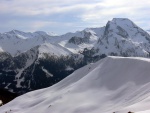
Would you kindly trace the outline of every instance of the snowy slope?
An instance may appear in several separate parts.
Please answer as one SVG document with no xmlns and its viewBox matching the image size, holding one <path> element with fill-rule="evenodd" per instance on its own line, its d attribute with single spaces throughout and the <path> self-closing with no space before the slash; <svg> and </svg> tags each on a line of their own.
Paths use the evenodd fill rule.
<svg viewBox="0 0 150 113">
<path fill-rule="evenodd" d="M 8 112 L 9 113 L 50 113 L 48 112 L 57 113 L 110 113 L 114 112 L 119 113 L 127 113 L 128 111 L 132 111 L 136 113 L 149 113 L 150 109 L 150 75 L 149 77 L 150 71 L 149 72 L 150 63 L 150 59 L 140 58 L 134 58 L 112 57 L 108 57 L 104 59 L 97 62 L 93 64 L 90 64 L 76 71 L 68 77 L 63 80 L 55 85 L 51 87 L 36 91 L 28 93 L 17 98 L 11 102 L 5 105 L 0 108 L 0 113 Z"/>
<path fill-rule="evenodd" d="M 71 52 L 65 48 L 61 46 L 58 44 L 44 43 L 40 45 L 38 51 L 39 49 L 39 55 L 38 56 L 39 58 L 43 58 L 43 56 L 44 58 L 43 53 L 45 53 L 49 54 L 50 57 L 52 55 L 60 57 L 61 56 L 66 56 L 71 54 Z"/>
</svg>

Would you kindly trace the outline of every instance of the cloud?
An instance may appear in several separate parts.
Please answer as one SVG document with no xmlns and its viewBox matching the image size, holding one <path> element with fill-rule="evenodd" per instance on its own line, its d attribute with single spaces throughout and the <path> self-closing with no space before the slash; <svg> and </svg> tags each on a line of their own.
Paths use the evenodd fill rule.
<svg viewBox="0 0 150 113">
<path fill-rule="evenodd" d="M 41 29 L 46 31 L 51 30 L 61 33 L 66 32 L 65 30 L 69 30 L 73 31 L 79 29 L 86 27 L 97 27 L 104 26 L 108 20 L 110 20 L 115 17 L 128 18 L 132 20 L 141 27 L 145 29 L 146 29 L 150 28 L 150 25 L 148 24 L 150 19 L 150 15 L 149 11 L 150 1 L 146 0 L 139 0 L 141 1 L 133 0 L 91 0 L 57 0 L 18 0 L 1 0 L 0 3 L 0 23 L 1 25 L 0 30 L 3 31 L 7 31 L 7 29 L 14 28 L 15 29 L 20 27 L 24 30 L 29 29 L 29 28 L 35 30 L 41 30 Z M 66 29 L 64 30 L 63 26 Z M 25 26 L 27 27 L 22 27 Z M 60 31 L 62 30 L 63 32 Z"/>
<path fill-rule="evenodd" d="M 150 17 L 150 16 L 148 16 L 150 13 L 149 14 L 150 7 L 149 9 L 150 3 L 150 1 L 144 0 L 140 1 L 134 0 L 104 0 L 99 3 L 101 4 L 95 4 L 95 7 L 93 7 L 88 11 L 84 13 L 81 17 L 83 21 L 88 22 L 96 21 L 97 23 L 95 23 L 96 25 L 99 22 L 103 23 L 116 17 L 127 18 L 131 19 L 132 20 L 141 27 L 144 27 L 142 28 L 146 29 L 150 28 L 150 26 L 146 23 L 149 23 Z"/>
<path fill-rule="evenodd" d="M 11 2 L 7 2 L 3 0 L 3 1 L 0 2 L 0 13 L 6 13 L 13 12 L 14 14 L 25 15 L 31 15 L 48 14 L 52 14 L 66 12 L 78 9 L 78 8 L 80 9 L 87 8 L 88 6 L 87 4 L 83 4 L 83 2 L 83 1 L 88 3 L 89 3 L 88 1 L 84 0 L 81 2 L 79 1 L 81 0 L 63 0 L 63 2 L 60 0 L 32 0 L 32 2 L 29 0 L 11 0 Z"/>
</svg>

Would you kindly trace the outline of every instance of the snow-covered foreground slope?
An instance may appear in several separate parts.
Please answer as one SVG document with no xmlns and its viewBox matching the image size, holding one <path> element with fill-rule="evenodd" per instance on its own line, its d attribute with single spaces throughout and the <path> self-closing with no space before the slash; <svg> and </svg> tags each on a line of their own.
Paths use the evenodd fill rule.
<svg viewBox="0 0 150 113">
<path fill-rule="evenodd" d="M 136 113 L 149 113 L 150 109 L 150 59 L 140 58 L 134 58 L 112 57 L 108 57 L 93 64 L 90 64 L 84 67 L 79 69 L 69 76 L 60 82 L 51 87 L 44 89 L 39 90 L 28 93 L 17 98 L 11 102 L 5 105 L 0 108 L 0 113 L 6 113 L 4 112 L 11 113 L 113 113 L 111 112 L 120 113 L 127 113 L 128 111 L 132 111 Z"/>
</svg>

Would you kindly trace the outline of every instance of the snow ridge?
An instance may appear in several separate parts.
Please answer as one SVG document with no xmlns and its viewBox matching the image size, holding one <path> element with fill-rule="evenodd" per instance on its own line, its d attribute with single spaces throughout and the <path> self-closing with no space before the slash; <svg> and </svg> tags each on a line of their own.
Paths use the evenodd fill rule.
<svg viewBox="0 0 150 113">
<path fill-rule="evenodd" d="M 150 79 L 149 72 L 150 63 L 150 59 L 142 58 L 136 58 L 128 57 L 130 58 L 116 57 L 108 57 L 104 59 L 97 62 L 93 64 L 90 64 L 82 68 L 77 70 L 72 74 L 60 82 L 55 85 L 51 87 L 31 92 L 21 96 L 4 106 L 0 107 L 0 113 L 2 113 L 11 110 L 16 113 L 42 113 L 52 112 L 57 113 L 85 113 L 83 112 L 90 113 L 100 113 L 98 112 L 106 113 L 110 113 L 114 112 L 119 113 L 127 113 L 128 111 L 132 111 L 136 113 L 148 113 L 149 109 L 150 83 L 149 84 Z"/>
</svg>

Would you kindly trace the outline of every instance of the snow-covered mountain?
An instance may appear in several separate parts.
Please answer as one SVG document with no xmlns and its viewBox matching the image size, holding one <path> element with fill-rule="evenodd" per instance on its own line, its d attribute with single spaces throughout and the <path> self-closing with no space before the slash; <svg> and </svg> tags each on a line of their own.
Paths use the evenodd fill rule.
<svg viewBox="0 0 150 113">
<path fill-rule="evenodd" d="M 95 63 L 87 65 L 77 70 L 69 76 L 60 82 L 56 84 L 51 87 L 31 92 L 21 96 L 0 108 L 0 113 L 47 113 L 51 112 L 54 113 L 115 113 L 126 113 L 130 111 L 137 113 L 149 113 L 150 109 L 150 75 L 149 77 L 150 71 L 150 59 L 136 57 L 136 58 L 131 57 L 127 58 L 119 57 L 107 57 Z"/>
<path fill-rule="evenodd" d="M 90 63 L 95 62 L 109 55 L 114 56 L 122 56 L 126 57 L 131 56 L 146 57 L 150 57 L 150 36 L 147 31 L 142 30 L 141 28 L 134 24 L 131 20 L 127 19 L 119 18 L 114 18 L 113 20 L 108 22 L 105 27 L 95 28 L 87 28 L 82 31 L 78 31 L 74 33 L 68 33 L 59 36 L 53 33 L 48 33 L 41 31 L 34 32 L 34 33 L 18 31 L 19 30 L 13 30 L 9 32 L 3 33 L 0 34 L 0 88 L 4 88 L 8 89 L 13 92 L 22 93 L 41 88 L 47 87 L 54 84 L 63 79 L 77 69 L 85 65 Z"/>
<path fill-rule="evenodd" d="M 145 31 L 140 28 L 131 21 L 128 19 L 120 19 L 116 18 L 111 21 L 108 22 L 105 29 L 103 37 L 100 38 L 98 43 L 97 46 L 98 50 L 99 48 L 99 52 L 98 54 L 114 55 L 118 56 L 136 56 L 149 57 L 150 45 L 150 35 Z"/>
<path fill-rule="evenodd" d="M 12 30 L 12 31 L 1 34 L 0 35 L 0 51 L 3 52 L 7 52 L 11 54 L 11 56 L 16 56 L 27 51 L 36 46 L 40 46 L 46 43 L 51 43 L 49 44 L 56 45 L 53 47 L 54 49 L 57 44 L 58 47 L 56 47 L 61 49 L 64 48 L 66 49 L 66 51 L 74 52 L 78 53 L 80 49 L 81 50 L 82 50 L 87 47 L 89 48 L 90 47 L 92 48 L 96 42 L 97 42 L 98 38 L 93 32 L 93 31 L 88 30 L 84 30 L 79 32 L 73 33 L 68 33 L 64 35 L 60 36 L 54 35 L 50 35 L 50 33 L 46 33 L 46 32 L 39 31 L 32 33 L 27 33 L 20 31 L 16 30 Z M 79 38 L 78 43 L 80 44 L 75 43 L 77 39 L 73 39 L 74 37 L 78 37 Z M 51 48 L 53 46 L 49 47 Z M 72 41 L 74 40 L 75 42 Z M 53 52 L 55 52 L 54 50 Z M 59 52 L 59 49 L 58 50 Z"/>
<path fill-rule="evenodd" d="M 128 19 L 122 18 L 115 18 L 111 21 L 107 21 L 109 22 L 104 27 L 96 28 L 89 28 L 85 29 L 82 31 L 78 31 L 74 33 L 67 33 L 63 35 L 59 36 L 55 35 L 50 35 L 50 33 L 39 31 L 33 33 L 27 32 L 27 33 L 20 31 L 16 30 L 12 30 L 12 31 L 0 34 L 0 51 L 3 52 L 7 52 L 11 54 L 12 56 L 16 56 L 22 53 L 27 51 L 36 46 L 40 46 L 44 44 L 44 43 L 48 43 L 56 45 L 64 49 L 64 48 L 72 53 L 78 54 L 79 52 L 84 51 L 85 48 L 89 49 L 94 48 L 99 50 L 98 54 L 102 54 L 111 55 L 111 54 L 132 56 L 142 56 L 147 57 L 145 56 L 149 55 L 150 47 L 149 42 L 150 44 L 150 36 L 147 32 L 143 30 Z"/>
<path fill-rule="evenodd" d="M 29 50 L 34 47 L 42 44 L 46 42 L 50 42 L 49 41 L 51 37 L 47 33 L 39 31 L 37 32 L 31 33 L 27 33 L 20 31 L 16 30 L 12 30 L 12 31 L 5 33 L 1 34 L 0 37 L 0 46 L 2 50 L 9 53 L 13 56 L 16 56 L 20 54 Z"/>
</svg>

